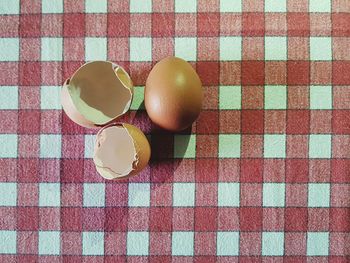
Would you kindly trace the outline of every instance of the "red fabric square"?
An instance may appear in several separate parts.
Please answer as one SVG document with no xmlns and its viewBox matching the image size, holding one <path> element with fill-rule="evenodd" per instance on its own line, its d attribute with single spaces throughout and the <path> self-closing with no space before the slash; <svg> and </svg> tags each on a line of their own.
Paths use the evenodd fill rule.
<svg viewBox="0 0 350 263">
<path fill-rule="evenodd" d="M 195 227 L 195 231 L 216 231 L 217 227 L 217 216 L 218 212 L 217 208 L 207 207 L 196 207 L 194 208 L 195 212 L 195 216 L 194 221 Z"/>
<path fill-rule="evenodd" d="M 18 62 L 0 62 L 0 85 L 18 85 L 18 78 L 19 80 L 18 73 Z"/>
<path fill-rule="evenodd" d="M 107 26 L 107 33 L 108 37 L 128 37 L 129 35 L 130 21 L 130 14 L 126 13 L 108 13 Z M 114 48 L 118 49 L 116 46 Z"/>
<path fill-rule="evenodd" d="M 0 24 L 2 25 L 0 28 L 0 36 L 3 37 L 18 37 L 19 33 L 19 16 L 15 15 L 8 15 L 4 16 L 1 16 L 0 19 Z"/>
<path fill-rule="evenodd" d="M 41 116 L 40 123 L 41 133 L 52 134 L 57 134 L 61 133 L 61 122 L 62 116 L 61 114 L 66 115 L 61 112 L 63 111 L 53 110 L 44 110 L 46 111 L 41 111 Z"/>
<path fill-rule="evenodd" d="M 104 231 L 105 213 L 103 208 L 84 208 L 82 209 L 83 215 L 83 230 L 88 231 Z"/>
<path fill-rule="evenodd" d="M 219 35 L 220 21 L 220 14 L 218 13 L 198 13 L 197 16 L 197 27 L 198 25 L 197 32 L 197 36 L 217 36 Z"/>
<path fill-rule="evenodd" d="M 268 231 L 283 231 L 284 229 L 284 208 L 264 208 L 263 211 L 263 230 Z"/>
<path fill-rule="evenodd" d="M 287 159 L 286 162 L 286 182 L 291 183 L 307 183 L 308 181 L 309 166 L 307 165 L 309 164 L 307 159 Z"/>
<path fill-rule="evenodd" d="M 243 61 L 242 64 L 242 84 L 245 85 L 263 85 L 265 80 L 265 75 L 264 62 L 262 61 Z"/>
<path fill-rule="evenodd" d="M 62 162 L 62 166 L 61 181 L 63 182 L 70 183 L 74 182 L 75 183 L 83 182 L 83 164 L 84 164 L 83 160 L 82 160 L 63 159 Z"/>
<path fill-rule="evenodd" d="M 240 246 L 240 255 L 245 255 L 249 256 L 258 255 L 256 256 L 261 255 L 262 240 L 261 233 L 257 233 L 241 232 L 239 242 L 240 240 L 239 248 Z M 253 262 L 251 261 L 244 261 L 247 262 Z"/>
<path fill-rule="evenodd" d="M 22 158 L 24 159 L 18 159 L 18 173 L 17 178 L 18 182 L 34 183 L 38 182 L 39 178 L 38 179 L 39 171 L 39 159 L 26 159 Z M 4 167 L 6 172 L 7 169 Z M 1 170 L 3 169 L 2 167 Z"/>
<path fill-rule="evenodd" d="M 84 134 L 84 128 L 75 123 L 70 119 L 69 118 L 63 111 L 62 113 L 62 134 Z"/>
<path fill-rule="evenodd" d="M 330 231 L 349 232 L 350 230 L 350 223 L 349 219 L 350 215 L 350 208 L 331 208 L 330 211 Z"/>
<path fill-rule="evenodd" d="M 0 221 L 0 228 L 3 230 L 16 230 L 16 207 L 0 207 L 0 213 L 2 216 L 1 220 Z"/>
<path fill-rule="evenodd" d="M 173 231 L 184 231 L 188 230 L 193 231 L 193 227 L 194 221 L 193 223 L 194 213 L 194 209 L 192 208 L 173 208 L 173 215 L 172 219 L 173 225 Z"/>
<path fill-rule="evenodd" d="M 105 37 L 107 33 L 107 16 L 104 14 L 85 14 L 85 34 L 86 36 L 97 37 Z"/>
<path fill-rule="evenodd" d="M 19 83 L 20 85 L 29 86 L 37 86 L 41 85 L 41 63 L 39 62 L 24 62 L 20 63 L 20 68 Z"/>
<path fill-rule="evenodd" d="M 64 37 L 81 37 L 85 36 L 85 14 L 73 14 L 65 13 L 63 19 L 64 23 L 63 27 L 64 29 L 63 33 Z"/>
<path fill-rule="evenodd" d="M 308 212 L 307 208 L 286 208 L 285 211 L 285 231 L 307 231 L 308 213 Z"/>
<path fill-rule="evenodd" d="M 61 210 L 61 230 L 64 231 L 82 231 L 83 217 L 82 212 L 82 208 L 78 207 L 78 208 L 71 207 L 69 208 L 63 207 L 59 210 Z"/>
<path fill-rule="evenodd" d="M 350 95 L 350 90 L 348 87 L 344 87 L 340 86 L 340 87 L 335 86 L 334 88 L 333 86 L 333 108 L 336 109 L 350 109 L 350 99 L 349 101 Z M 349 40 L 350 42 L 350 39 Z"/>
<path fill-rule="evenodd" d="M 40 230 L 54 230 L 59 231 L 60 229 L 60 208 L 56 208 L 46 207 L 45 208 L 41 207 L 39 209 L 39 224 Z"/>
<path fill-rule="evenodd" d="M 40 102 L 38 99 L 40 96 L 40 87 L 19 87 L 19 108 L 22 109 L 39 109 L 40 107 Z M 41 112 L 42 114 L 43 117 L 43 112 Z"/>
<path fill-rule="evenodd" d="M 105 232 L 104 241 L 105 239 L 105 245 L 104 243 L 105 250 L 105 254 L 112 255 L 125 255 L 126 253 L 126 247 L 127 233 L 123 232 Z M 120 261 L 107 261 L 110 262 L 120 262 Z M 105 262 L 107 262 L 106 257 L 105 258 Z M 118 246 L 114 245 L 118 243 Z M 121 262 L 125 262 L 126 261 L 122 261 Z"/>
<path fill-rule="evenodd" d="M 195 255 L 216 255 L 216 233 L 214 232 L 196 232 L 195 235 L 195 239 L 194 243 L 195 249 L 194 247 Z M 203 260 L 196 262 L 216 262 L 214 261 L 208 261 L 208 257 L 203 257 Z"/>
<path fill-rule="evenodd" d="M 39 189 L 38 184 L 32 183 L 19 183 L 18 185 L 17 198 L 17 205 L 20 206 L 38 206 L 39 193 Z"/>
<path fill-rule="evenodd" d="M 33 254 L 33 256 L 38 253 L 38 232 L 30 231 L 18 231 L 17 234 L 17 253 L 20 254 Z M 18 261 L 21 262 L 37 262 L 36 260 L 30 261 L 24 260 L 26 261 Z"/>
<path fill-rule="evenodd" d="M 287 134 L 307 134 L 309 133 L 310 115 L 310 111 L 306 110 L 288 110 L 287 113 Z"/>
<path fill-rule="evenodd" d="M 199 76 L 201 80 L 203 85 L 215 85 L 219 84 L 219 64 L 216 62 L 198 62 L 196 66 L 196 69 Z"/>
<path fill-rule="evenodd" d="M 30 230 L 37 231 L 39 228 L 39 208 L 37 207 L 17 207 L 17 230 Z"/>
<path fill-rule="evenodd" d="M 284 182 L 285 172 L 285 160 L 275 159 L 264 159 L 264 173 L 263 171 L 264 178 L 264 182 Z"/>
<path fill-rule="evenodd" d="M 309 159 L 309 181 L 312 182 L 329 182 L 330 180 L 331 168 L 331 164 L 330 160 L 324 159 L 318 159 L 320 160 L 314 159 Z"/>
<path fill-rule="evenodd" d="M 240 181 L 244 183 L 247 183 L 262 182 L 263 178 L 263 159 L 242 159 L 241 162 L 241 172 Z"/>
<path fill-rule="evenodd" d="M 40 176 L 40 180 L 43 182 L 59 182 L 60 178 L 60 160 L 58 159 L 40 159 L 40 170 L 39 174 Z"/>
<path fill-rule="evenodd" d="M 145 13 L 132 13 L 134 14 L 130 14 L 130 36 L 150 36 L 152 33 L 152 18 L 151 14 Z"/>
<path fill-rule="evenodd" d="M 306 242 L 306 233 L 289 232 L 285 232 L 285 254 L 288 255 L 306 255 L 306 250 L 307 246 Z M 300 258 L 302 259 L 298 261 L 295 257 L 289 257 L 288 262 L 293 263 L 300 263 L 305 261 L 304 258 Z"/>
<path fill-rule="evenodd" d="M 308 136 L 306 135 L 287 135 L 287 158 L 307 158 L 308 156 Z"/>
<path fill-rule="evenodd" d="M 44 85 L 62 85 L 63 81 L 62 76 L 62 63 L 60 62 L 41 62 L 41 84 Z"/>
<path fill-rule="evenodd" d="M 237 182 L 239 181 L 240 173 L 240 160 L 238 159 L 219 159 L 219 181 L 222 182 Z"/>
<path fill-rule="evenodd" d="M 238 230 L 240 229 L 239 224 L 240 213 L 240 209 L 238 208 L 218 208 L 218 230 L 230 230 L 228 231 Z"/>
<path fill-rule="evenodd" d="M 106 183 L 105 193 L 106 199 L 105 197 L 106 202 L 106 206 L 127 206 L 128 202 L 128 184 L 126 183 L 120 183 L 116 184 L 112 183 L 108 183 L 107 185 Z"/>
<path fill-rule="evenodd" d="M 27 158 L 38 158 L 39 156 L 39 148 L 40 148 L 39 144 L 40 138 L 39 140 L 39 135 L 19 135 L 18 138 L 18 157 Z"/>
<path fill-rule="evenodd" d="M 128 210 L 128 230 L 131 231 L 144 231 L 149 229 L 149 209 L 147 208 L 139 208 L 129 207 Z"/>
<path fill-rule="evenodd" d="M 220 35 L 225 36 L 239 36 L 241 35 L 242 21 L 242 17 L 240 14 L 234 13 L 226 13 L 222 12 L 221 14 L 220 12 Z"/>
<path fill-rule="evenodd" d="M 333 136 L 332 145 L 332 154 L 333 158 L 350 158 L 350 153 L 349 149 L 350 145 L 350 136 L 348 135 L 335 135 Z"/>
<path fill-rule="evenodd" d="M 200 61 L 215 61 L 219 60 L 219 39 L 214 37 L 201 37 L 197 38 L 197 60 Z"/>
<path fill-rule="evenodd" d="M 129 46 L 129 42 L 128 38 L 124 37 L 126 38 L 119 37 L 115 38 L 110 37 L 107 44 L 108 46 L 108 58 L 113 61 L 128 61 L 129 59 L 129 52 L 128 48 Z"/>
<path fill-rule="evenodd" d="M 311 65 L 310 82 L 312 84 L 319 84 L 328 85 L 332 84 L 332 62 L 328 61 L 327 62 L 321 61 L 322 62 L 316 61 L 311 61 Z"/>
<path fill-rule="evenodd" d="M 19 33 L 21 37 L 40 37 L 41 35 L 41 15 L 37 14 L 39 15 L 29 14 L 31 15 L 22 15 L 20 16 L 20 20 Z"/>
<path fill-rule="evenodd" d="M 265 32 L 265 30 L 264 13 L 243 13 L 242 18 L 242 35 L 245 36 L 263 36 Z"/>
<path fill-rule="evenodd" d="M 172 13 L 156 13 L 152 14 L 152 37 L 161 37 L 174 36 L 175 32 L 175 15 Z"/>
<path fill-rule="evenodd" d="M 197 119 L 196 132 L 198 134 L 217 134 L 219 131 L 219 122 L 218 124 L 219 118 L 219 112 L 217 111 L 202 111 L 199 116 L 198 121 Z"/>
<path fill-rule="evenodd" d="M 286 206 L 293 207 L 291 206 L 301 207 L 305 207 L 307 206 L 308 198 L 308 192 L 307 194 L 308 189 L 307 184 L 287 184 L 286 187 Z"/>
<path fill-rule="evenodd" d="M 267 35 L 280 36 L 285 36 L 287 33 L 287 20 L 286 18 L 287 14 L 285 13 L 273 13 L 267 12 L 269 13 L 265 13 L 265 34 Z"/>
<path fill-rule="evenodd" d="M 264 115 L 265 119 L 264 130 L 265 128 L 265 133 L 277 133 L 281 134 L 285 133 L 286 127 L 286 111 L 276 110 L 266 110 Z"/>
<path fill-rule="evenodd" d="M 166 57 L 170 56 L 174 56 L 174 39 L 171 37 L 165 37 L 163 38 L 153 38 L 152 41 L 152 57 L 153 61 L 158 61 Z M 125 50 L 128 51 L 128 49 Z"/>
<path fill-rule="evenodd" d="M 350 168 L 350 160 L 346 159 L 332 159 L 332 169 L 331 182 L 336 183 L 349 183 L 350 181 L 350 172 L 349 174 Z"/>
<path fill-rule="evenodd" d="M 18 123 L 19 122 L 15 120 L 18 120 L 18 111 L 16 110 L 0 110 L 0 132 L 3 133 L 17 133 Z"/>
<path fill-rule="evenodd" d="M 84 44 L 84 38 L 64 38 L 64 50 L 63 57 L 64 55 L 64 60 L 77 61 L 84 61 L 85 59 Z"/>
<path fill-rule="evenodd" d="M 128 208 L 107 207 L 105 209 L 105 230 L 108 231 L 125 231 L 127 230 L 128 220 Z"/>
<path fill-rule="evenodd" d="M 151 206 L 171 206 L 172 204 L 172 185 L 168 184 L 165 184 L 161 183 L 157 184 L 153 183 L 151 186 Z M 127 195 L 126 197 L 126 202 L 127 200 Z"/>
<path fill-rule="evenodd" d="M 191 159 L 183 159 L 181 160 L 174 160 L 173 162 L 176 168 L 174 171 L 173 180 L 175 182 L 194 182 L 195 180 L 195 160 Z"/>
<path fill-rule="evenodd" d="M 61 235 L 61 253 L 64 255 L 81 255 L 82 251 L 82 237 L 81 233 L 77 232 L 62 232 Z M 66 262 L 68 261 L 64 260 L 62 261 Z M 74 262 L 74 260 L 70 261 L 73 262 Z"/>
<path fill-rule="evenodd" d="M 197 30 L 197 19 L 196 14 L 191 13 L 185 14 L 176 13 L 175 16 L 175 36 L 196 36 Z"/>
<path fill-rule="evenodd" d="M 350 14 L 346 13 L 333 13 L 332 16 L 332 24 L 333 28 L 332 35 L 335 36 L 341 36 L 348 37 L 350 34 Z M 344 7 L 343 5 L 342 9 Z"/>
<path fill-rule="evenodd" d="M 19 127 L 18 132 L 21 134 L 39 134 L 40 132 L 40 111 L 36 110 L 27 111 L 21 110 L 20 109 L 18 119 Z"/>
<path fill-rule="evenodd" d="M 309 85 L 309 62 L 305 61 L 288 61 L 287 64 L 287 70 L 288 74 L 287 79 L 287 83 L 290 85 Z"/>
<path fill-rule="evenodd" d="M 242 122 L 242 133 L 247 134 L 263 134 L 264 130 L 264 111 L 260 110 L 242 110 L 241 114 Z"/>
<path fill-rule="evenodd" d="M 152 263 L 170 263 L 175 261 L 173 260 L 172 262 L 172 257 L 170 256 L 150 256 L 149 258 L 149 262 Z M 171 253 L 166 253 L 169 254 Z M 124 260 L 123 262 L 125 262 Z"/>
<path fill-rule="evenodd" d="M 334 120 L 334 111 L 331 111 L 324 110 L 320 111 L 311 111 L 310 130 L 311 133 L 331 133 L 332 129 L 332 117 Z"/>
<path fill-rule="evenodd" d="M 337 134 L 349 134 L 350 132 L 350 111 L 346 110 L 333 110 L 332 123 L 333 132 Z"/>
<path fill-rule="evenodd" d="M 240 213 L 239 218 L 240 226 L 240 230 L 243 231 L 261 231 L 262 229 L 263 212 L 262 208 L 242 207 L 239 209 Z"/>
<path fill-rule="evenodd" d="M 262 206 L 262 189 L 261 184 L 255 183 L 257 184 L 249 183 L 241 183 L 240 188 L 240 206 Z"/>
<path fill-rule="evenodd" d="M 288 37 L 288 59 L 291 60 L 309 60 L 309 39 L 305 37 Z"/>
<path fill-rule="evenodd" d="M 350 235 L 347 233 L 330 233 L 330 254 L 333 255 L 339 255 L 339 257 L 331 257 L 329 262 L 334 263 L 347 263 L 348 261 L 348 257 L 343 255 L 347 254 L 350 249 Z"/>
<path fill-rule="evenodd" d="M 263 154 L 263 136 L 261 135 L 242 135 L 241 140 L 242 145 L 241 152 L 241 157 L 244 158 L 261 158 Z"/>
<path fill-rule="evenodd" d="M 309 88 L 306 86 L 292 86 L 288 87 L 288 108 L 291 109 L 308 109 L 309 107 Z"/>
<path fill-rule="evenodd" d="M 150 255 L 170 255 L 171 253 L 171 233 L 155 232 L 150 232 L 150 242 L 149 251 Z M 153 260 L 150 262 L 160 262 L 158 263 L 164 262 L 168 262 L 166 261 L 157 261 Z"/>
<path fill-rule="evenodd" d="M 134 85 L 137 86 L 144 86 L 149 73 L 150 72 L 152 67 L 152 63 L 150 62 L 134 62 L 130 63 L 130 68 L 129 73 Z M 126 68 L 124 65 L 124 69 Z"/>
<path fill-rule="evenodd" d="M 241 115 L 240 111 L 236 110 L 237 111 L 229 110 L 220 110 L 219 114 L 220 122 L 219 133 L 239 133 L 240 131 L 241 119 Z"/>
<path fill-rule="evenodd" d="M 172 208 L 170 207 L 152 207 L 150 210 L 150 231 L 155 232 L 171 232 L 172 230 Z"/>
<path fill-rule="evenodd" d="M 62 32 L 63 22 L 62 14 L 42 14 L 41 27 L 41 36 L 57 37 L 61 37 L 62 36 Z"/>
<path fill-rule="evenodd" d="M 196 156 L 200 158 L 204 157 L 207 158 L 216 158 L 218 155 L 218 136 L 216 135 L 197 135 L 196 138 Z"/>
<path fill-rule="evenodd" d="M 265 82 L 266 84 L 279 85 L 284 85 L 286 84 L 287 70 L 287 63 L 283 61 L 282 62 L 278 61 L 265 61 Z"/>
<path fill-rule="evenodd" d="M 307 13 L 288 13 L 287 16 L 287 24 L 288 36 L 309 36 L 310 34 L 310 21 L 309 14 Z"/>
<path fill-rule="evenodd" d="M 20 42 L 20 60 L 23 61 L 27 61 L 40 60 L 40 56 L 41 56 L 40 52 L 41 46 L 41 42 L 39 38 L 33 38 L 35 39 L 29 38 L 22 38 Z"/>
<path fill-rule="evenodd" d="M 217 182 L 218 176 L 218 160 L 216 159 L 207 159 L 197 158 L 196 161 L 196 182 Z"/>
<path fill-rule="evenodd" d="M 329 231 L 329 216 L 330 210 L 327 208 L 309 208 L 308 211 L 308 231 Z"/>
<path fill-rule="evenodd" d="M 243 86 L 242 89 L 242 109 L 263 109 L 264 101 L 264 88 L 260 86 Z"/>
<path fill-rule="evenodd" d="M 63 135 L 62 138 L 62 157 L 65 158 L 83 158 L 84 156 L 84 136 L 82 135 Z M 80 167 L 81 165 L 82 167 L 82 161 L 81 163 Z"/>
<path fill-rule="evenodd" d="M 174 169 L 174 167 L 173 162 L 167 160 L 166 162 L 165 160 L 161 162 L 155 162 L 151 164 L 150 177 L 152 182 L 155 183 L 163 183 L 169 181 L 173 173 Z"/>
<path fill-rule="evenodd" d="M 174 2 L 170 1 L 154 0 L 152 0 L 152 8 L 153 12 L 173 12 L 174 10 Z"/>
<path fill-rule="evenodd" d="M 217 184 L 213 183 L 200 183 L 196 184 L 195 198 L 196 206 L 216 206 L 217 204 Z"/>
<path fill-rule="evenodd" d="M 85 1 L 83 0 L 69 1 L 71 0 L 63 0 L 64 4 L 64 10 L 66 13 L 77 12 L 84 12 L 85 4 L 84 6 Z"/>
<path fill-rule="evenodd" d="M 349 85 L 350 83 L 350 62 L 348 61 L 334 61 L 333 64 L 333 84 L 336 85 Z"/>
</svg>

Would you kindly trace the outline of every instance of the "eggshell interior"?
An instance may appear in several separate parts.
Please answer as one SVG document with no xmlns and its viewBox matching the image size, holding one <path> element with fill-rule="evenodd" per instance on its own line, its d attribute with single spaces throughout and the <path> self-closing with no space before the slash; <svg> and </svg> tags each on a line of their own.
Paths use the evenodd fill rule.
<svg viewBox="0 0 350 263">
<path fill-rule="evenodd" d="M 147 165 L 150 157 L 150 147 L 147 139 L 143 133 L 136 127 L 128 124 L 118 124 L 114 123 L 106 126 L 99 131 L 96 139 L 93 159 L 97 170 L 101 176 L 107 179 L 117 179 L 126 178 L 132 175 L 135 175 L 139 172 Z"/>
<path fill-rule="evenodd" d="M 85 119 L 95 125 L 103 125 L 113 120 L 126 112 L 130 107 L 132 99 L 132 89 L 133 85 L 131 80 L 127 73 L 119 66 L 110 62 L 102 61 L 95 61 L 86 64 L 79 68 L 72 77 L 66 83 L 67 90 L 76 111 Z M 70 117 L 75 115 L 65 110 Z"/>
</svg>

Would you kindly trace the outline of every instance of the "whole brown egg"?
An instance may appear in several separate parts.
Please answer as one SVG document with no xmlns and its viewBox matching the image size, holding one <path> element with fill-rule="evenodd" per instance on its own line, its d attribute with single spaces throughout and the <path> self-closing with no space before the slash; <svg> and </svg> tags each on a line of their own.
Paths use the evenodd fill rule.
<svg viewBox="0 0 350 263">
<path fill-rule="evenodd" d="M 173 131 L 180 131 L 189 127 L 197 118 L 201 110 L 203 97 L 202 85 L 199 76 L 190 64 L 184 60 L 176 57 L 167 57 L 156 64 L 151 71 L 146 81 L 145 92 L 145 108 L 151 120 L 159 126 L 165 129 Z"/>
</svg>

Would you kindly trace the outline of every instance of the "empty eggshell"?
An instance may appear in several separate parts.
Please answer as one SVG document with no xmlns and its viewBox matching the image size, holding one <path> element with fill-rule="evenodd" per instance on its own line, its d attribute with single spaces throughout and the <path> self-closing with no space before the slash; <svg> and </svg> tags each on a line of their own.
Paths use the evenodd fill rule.
<svg viewBox="0 0 350 263">
<path fill-rule="evenodd" d="M 173 131 L 180 131 L 189 127 L 197 118 L 200 112 L 202 106 L 203 94 L 201 81 L 197 73 L 189 63 L 182 59 L 175 57 L 168 57 L 160 61 L 153 67 L 146 81 L 145 92 L 145 107 L 149 116 L 152 121 L 161 127 Z"/>
<path fill-rule="evenodd" d="M 102 128 L 98 133 L 96 138 L 93 158 L 96 168 L 100 175 L 106 179 L 123 179 L 138 174 L 141 170 L 147 166 L 151 153 L 150 145 L 146 137 L 141 130 L 136 127 L 135 126 L 123 123 L 112 123 Z"/>
<path fill-rule="evenodd" d="M 102 126 L 111 122 L 129 110 L 131 104 L 133 93 L 133 84 L 127 72 L 121 67 L 111 62 L 105 61 L 94 61 L 85 64 L 76 71 L 70 79 L 67 79 L 62 88 L 61 95 L 62 106 L 65 112 L 71 120 L 80 125 L 86 127 L 93 127 Z"/>
</svg>

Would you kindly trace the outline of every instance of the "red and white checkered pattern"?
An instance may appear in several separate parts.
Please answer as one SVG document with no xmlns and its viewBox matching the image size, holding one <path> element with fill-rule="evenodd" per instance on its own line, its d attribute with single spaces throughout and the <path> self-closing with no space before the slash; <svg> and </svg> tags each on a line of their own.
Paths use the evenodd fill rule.
<svg viewBox="0 0 350 263">
<path fill-rule="evenodd" d="M 108 1 L 104 0 L 0 0 L 0 262 L 280 262 L 348 262 L 350 253 L 350 0 L 128 0 Z M 132 110 L 121 119 L 139 127 L 151 138 L 152 158 L 150 164 L 138 177 L 118 182 L 104 181 L 96 172 L 91 157 L 95 131 L 78 127 L 62 112 L 59 100 L 60 86 L 85 61 L 107 59 L 122 65 L 131 75 L 136 87 Z M 156 130 L 143 108 L 143 86 L 150 70 L 157 61 L 169 55 L 181 56 L 195 67 L 202 80 L 205 97 L 202 114 L 191 130 L 176 135 Z"/>
</svg>

